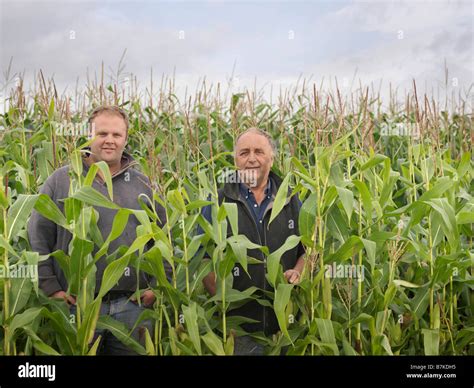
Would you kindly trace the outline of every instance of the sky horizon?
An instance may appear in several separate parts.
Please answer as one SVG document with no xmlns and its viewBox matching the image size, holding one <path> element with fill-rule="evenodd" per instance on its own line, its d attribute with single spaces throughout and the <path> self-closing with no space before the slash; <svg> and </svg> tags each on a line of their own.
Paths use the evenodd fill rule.
<svg viewBox="0 0 474 388">
<path fill-rule="evenodd" d="M 149 82 L 151 68 L 157 83 L 163 75 L 175 75 L 175 83 L 182 93 L 185 88 L 192 92 L 203 77 L 210 83 L 228 85 L 233 93 L 252 88 L 256 79 L 259 87 L 274 88 L 295 86 L 298 79 L 305 79 L 318 84 L 324 79 L 327 86 L 336 79 L 343 92 L 354 90 L 360 82 L 365 86 L 382 84 L 383 94 L 387 94 L 389 84 L 402 90 L 411 90 L 413 78 L 422 92 L 448 87 L 449 92 L 465 94 L 471 104 L 474 65 L 473 34 L 474 4 L 470 1 L 364 1 L 308 1 L 300 2 L 278 1 L 185 1 L 176 2 L 154 1 L 24 1 L 0 0 L 0 50 L 1 86 L 5 86 L 4 74 L 11 60 L 13 81 L 21 73 L 29 85 L 41 68 L 46 78 L 54 77 L 59 92 L 73 93 L 77 81 L 82 88 L 88 75 L 99 74 L 103 61 L 107 76 L 113 76 L 126 49 L 121 82 L 134 74 L 144 88 Z M 445 63 L 449 71 L 447 80 L 445 76 Z"/>
</svg>

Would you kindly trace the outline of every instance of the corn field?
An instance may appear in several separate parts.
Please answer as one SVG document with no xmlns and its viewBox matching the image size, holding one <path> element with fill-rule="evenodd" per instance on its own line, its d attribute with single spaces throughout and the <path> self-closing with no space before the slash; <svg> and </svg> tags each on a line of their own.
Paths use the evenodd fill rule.
<svg viewBox="0 0 474 388">
<path fill-rule="evenodd" d="M 233 264 L 252 265 L 246 249 L 256 248 L 242 235 L 226 237 L 227 224 L 236 225 L 236 215 L 229 206 L 219 205 L 216 195 L 224 174 L 233 168 L 232 146 L 238 134 L 252 126 L 269 132 L 279 147 L 273 170 L 284 178 L 272 211 L 273 218 L 281 208 L 288 188 L 303 202 L 298 222 L 301 237 L 289 238 L 278 251 L 268 254 L 268 280 L 275 290 L 268 293 L 281 330 L 271 337 L 257 336 L 266 346 L 268 355 L 377 355 L 474 355 L 474 173 L 472 151 L 474 140 L 473 115 L 464 99 L 454 97 L 447 102 L 432 96 L 417 94 L 416 85 L 401 98 L 394 95 L 387 101 L 369 87 L 361 87 L 350 95 L 342 95 L 337 87 L 327 90 L 317 85 L 304 83 L 266 97 L 252 90 L 230 95 L 219 85 L 200 84 L 196 91 L 178 99 L 172 79 L 163 78 L 159 86 L 151 84 L 141 92 L 136 80 L 129 83 L 106 82 L 102 76 L 75 93 L 59 95 L 53 80 L 40 73 L 28 91 L 21 80 L 9 88 L 0 122 L 0 250 L 2 274 L 0 281 L 0 353 L 6 355 L 95 355 L 99 343 L 90 341 L 96 328 L 106 328 L 141 355 L 231 355 L 244 318 L 226 314 L 254 297 L 254 288 L 243 292 L 232 289 Z M 156 213 L 145 205 L 141 211 L 120 208 L 90 186 L 99 167 L 82 175 L 81 155 L 90 140 L 81 128 L 91 110 L 104 103 L 124 107 L 130 118 L 128 149 L 153 184 L 154 198 L 166 208 L 167 222 L 163 228 L 156 226 Z M 30 250 L 26 227 L 33 208 L 72 234 L 70 252 L 53 252 L 77 294 L 84 296 L 75 316 L 71 316 L 65 303 L 43 295 L 34 276 L 20 276 L 21 268 L 34 268 L 46 257 Z M 130 265 L 157 278 L 156 301 L 138 320 L 153 319 L 154 333 L 146 333 L 145 346 L 133 340 L 125 327 L 105 316 L 97 316 L 101 299 Z M 71 164 L 70 210 L 64 213 L 39 189 L 54 170 Z M 306 249 L 306 264 L 300 284 L 287 284 L 279 262 L 281 255 L 301 241 Z M 108 246 L 122 231 L 130 213 L 140 220 L 135 243 L 108 255 Z M 103 237 L 96 225 L 98 206 L 117 209 L 111 234 Z M 98 255 L 107 255 L 108 264 L 100 291 L 93 288 L 94 264 Z M 213 270 L 223 290 L 212 297 L 205 291 L 201 280 Z M 212 225 L 200 213 L 208 203 L 215 207 Z M 172 265 L 172 281 L 166 279 L 163 261 Z M 92 255 L 93 246 L 102 247 L 97 255 Z M 196 234 L 199 224 L 205 234 Z M 212 260 L 203 259 L 206 251 Z"/>
</svg>

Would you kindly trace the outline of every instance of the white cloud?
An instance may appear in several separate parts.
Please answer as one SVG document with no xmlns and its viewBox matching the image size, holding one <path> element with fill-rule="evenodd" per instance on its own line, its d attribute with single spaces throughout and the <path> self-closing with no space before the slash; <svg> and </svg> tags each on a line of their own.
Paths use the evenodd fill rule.
<svg viewBox="0 0 474 388">
<path fill-rule="evenodd" d="M 460 16 L 468 17 L 471 6 L 471 1 L 408 1 L 378 1 L 374 2 L 368 1 L 353 3 L 333 13 L 329 18 L 334 20 L 334 22 L 343 22 L 367 31 L 393 33 L 402 30 L 409 32 L 417 32 L 429 30 L 435 30 L 440 28 L 449 26 L 450 23 L 459 21 Z"/>
<path fill-rule="evenodd" d="M 313 64 L 313 73 L 352 79 L 356 68 L 358 77 L 366 84 L 377 83 L 383 79 L 385 87 L 385 95 L 387 95 L 389 83 L 402 89 L 412 89 L 412 79 L 416 80 L 420 92 L 429 91 L 444 85 L 444 66 L 445 60 L 449 71 L 449 84 L 453 90 L 453 78 L 457 78 L 458 89 L 467 90 L 473 82 L 472 41 L 473 28 L 469 16 L 471 3 L 414 2 L 410 3 L 403 2 L 389 3 L 355 3 L 328 15 L 323 22 L 329 25 L 340 25 L 345 32 L 368 31 L 379 36 L 372 44 L 364 48 L 362 42 L 360 48 L 344 56 Z"/>
<path fill-rule="evenodd" d="M 176 85 L 182 90 L 194 90 L 199 80 L 205 76 L 209 83 L 227 85 L 235 61 L 239 83 L 233 88 L 253 87 L 256 76 L 259 87 L 273 85 L 273 93 L 281 87 L 295 86 L 300 75 L 319 84 L 323 78 L 334 83 L 334 77 L 338 78 L 340 87 L 345 79 L 352 81 L 354 74 L 366 84 L 377 83 L 383 78 L 386 92 L 390 83 L 401 88 L 411 88 L 412 77 L 416 79 L 421 88 L 426 84 L 428 90 L 444 82 L 444 63 L 446 59 L 451 78 L 457 77 L 459 88 L 468 88 L 472 83 L 473 60 L 471 2 L 373 2 L 335 3 L 343 8 L 326 7 L 325 3 L 272 3 L 272 7 L 258 3 L 235 3 L 230 6 L 204 2 L 209 7 L 202 9 L 193 2 L 196 13 L 189 11 L 189 3 L 182 3 L 182 12 L 172 13 L 176 4 L 127 1 L 112 6 L 93 1 L 74 1 L 67 4 L 56 2 L 16 2 L 0 0 L 0 65 L 4 70 L 13 55 L 15 72 L 25 71 L 29 81 L 40 68 L 48 76 L 54 75 L 60 91 L 68 84 L 71 92 L 79 76 L 81 86 L 85 83 L 87 68 L 92 77 L 99 72 L 103 60 L 107 76 L 110 67 L 116 68 L 123 51 L 127 49 L 125 72 L 133 72 L 143 87 L 147 85 L 152 67 L 155 81 L 159 81 L 163 73 L 170 75 L 176 70 Z M 288 29 L 295 29 L 295 39 L 288 40 Z M 185 30 L 185 40 L 179 40 L 179 29 Z M 74 31 L 75 39 L 70 39 L 70 31 Z M 403 31 L 403 39 L 398 39 L 399 31 Z"/>
</svg>

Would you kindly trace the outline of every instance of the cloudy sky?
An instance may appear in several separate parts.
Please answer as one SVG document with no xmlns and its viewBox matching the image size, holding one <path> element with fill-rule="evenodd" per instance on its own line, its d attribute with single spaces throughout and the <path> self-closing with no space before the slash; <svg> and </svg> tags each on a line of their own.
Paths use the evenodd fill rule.
<svg viewBox="0 0 474 388">
<path fill-rule="evenodd" d="M 449 70 L 449 87 L 467 91 L 473 82 L 473 22 L 474 10 L 472 1 L 303 1 L 177 1 L 48 1 L 0 0 L 0 66 L 3 75 L 12 58 L 12 73 L 22 73 L 28 81 L 41 69 L 47 78 L 53 76 L 61 90 L 74 88 L 79 76 L 79 84 L 85 84 L 87 71 L 92 75 L 100 70 L 100 63 L 104 61 L 106 73 L 111 74 L 126 49 L 124 73 L 131 72 L 144 84 L 148 83 L 151 68 L 156 79 L 174 72 L 178 86 L 193 88 L 204 75 L 211 82 L 227 83 L 233 74 L 232 88 L 253 87 L 256 77 L 259 87 L 271 85 L 276 88 L 295 84 L 299 77 L 318 82 L 337 79 L 341 87 L 350 89 L 353 79 L 367 85 L 383 83 L 385 89 L 391 83 L 401 89 L 410 87 L 411 80 L 415 78 L 420 87 L 434 90 L 445 85 L 445 62 Z"/>
</svg>

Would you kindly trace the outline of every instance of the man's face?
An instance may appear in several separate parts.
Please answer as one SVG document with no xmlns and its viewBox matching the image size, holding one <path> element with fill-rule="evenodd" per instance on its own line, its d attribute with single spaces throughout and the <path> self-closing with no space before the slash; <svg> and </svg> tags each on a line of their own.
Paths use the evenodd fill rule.
<svg viewBox="0 0 474 388">
<path fill-rule="evenodd" d="M 250 180 L 244 178 L 244 181 L 250 186 L 260 186 L 266 182 L 271 168 L 273 164 L 273 152 L 270 143 L 266 137 L 257 133 L 248 132 L 240 137 L 235 148 L 235 164 L 241 175 L 252 178 Z"/>
<path fill-rule="evenodd" d="M 106 113 L 102 113 L 95 118 L 92 125 L 92 136 L 97 138 L 91 144 L 92 159 L 95 161 L 93 162 L 104 161 L 111 167 L 120 163 L 127 139 L 127 131 L 126 124 L 122 117 L 115 115 Z"/>
</svg>

